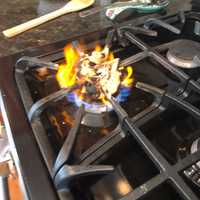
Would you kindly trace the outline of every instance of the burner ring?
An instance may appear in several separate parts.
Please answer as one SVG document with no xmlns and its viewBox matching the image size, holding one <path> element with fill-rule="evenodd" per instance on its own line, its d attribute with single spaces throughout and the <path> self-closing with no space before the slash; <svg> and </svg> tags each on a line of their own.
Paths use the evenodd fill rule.
<svg viewBox="0 0 200 200">
<path fill-rule="evenodd" d="M 195 61 L 195 56 L 200 57 L 200 43 L 191 40 L 181 39 L 177 41 L 179 43 L 175 43 L 178 45 L 170 47 L 167 53 L 167 57 L 170 62 L 176 66 L 182 68 L 186 69 L 190 69 L 198 67 L 200 67 L 200 63 Z"/>
</svg>

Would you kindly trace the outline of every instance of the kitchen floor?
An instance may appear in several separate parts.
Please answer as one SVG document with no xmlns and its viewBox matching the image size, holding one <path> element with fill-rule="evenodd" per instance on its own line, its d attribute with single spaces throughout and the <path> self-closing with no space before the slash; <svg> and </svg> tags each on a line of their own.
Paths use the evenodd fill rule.
<svg viewBox="0 0 200 200">
<path fill-rule="evenodd" d="M 24 199 L 23 196 L 22 192 L 19 186 L 19 182 L 18 178 L 9 177 L 8 183 L 9 187 L 9 192 L 10 200 L 22 200 Z"/>
</svg>

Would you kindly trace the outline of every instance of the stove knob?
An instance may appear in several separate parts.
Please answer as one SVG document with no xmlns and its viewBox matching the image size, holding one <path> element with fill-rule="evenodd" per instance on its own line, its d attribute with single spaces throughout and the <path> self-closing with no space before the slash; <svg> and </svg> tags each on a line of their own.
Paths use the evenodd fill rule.
<svg viewBox="0 0 200 200">
<path fill-rule="evenodd" d="M 200 161 L 198 162 L 197 162 L 190 167 L 184 171 L 184 173 L 186 176 L 188 178 L 196 185 L 199 187 L 200 187 Z M 197 152 L 198 150 L 199 152 L 200 146 L 200 138 L 197 139 L 193 142 L 191 146 L 190 153 L 193 154 Z"/>
</svg>

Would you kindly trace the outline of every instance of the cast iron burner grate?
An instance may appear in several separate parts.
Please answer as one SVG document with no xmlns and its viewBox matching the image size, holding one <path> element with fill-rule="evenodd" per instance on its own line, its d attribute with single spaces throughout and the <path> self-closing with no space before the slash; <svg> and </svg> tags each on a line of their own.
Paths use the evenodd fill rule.
<svg viewBox="0 0 200 200">
<path fill-rule="evenodd" d="M 119 199 L 123 200 L 134 199 L 175 199 L 196 200 L 200 198 L 197 187 L 191 184 L 190 179 L 194 181 L 198 180 L 199 169 L 197 163 L 200 159 L 199 150 L 192 154 L 187 154 L 186 149 L 196 140 L 200 137 L 199 126 L 195 125 L 197 130 L 193 135 L 195 124 L 193 127 L 187 126 L 189 133 L 180 136 L 178 126 L 171 125 L 170 116 L 176 115 L 174 119 L 178 124 L 177 116 L 180 123 L 185 123 L 191 120 L 193 124 L 200 120 L 200 113 L 198 101 L 200 93 L 200 85 L 197 79 L 191 75 L 191 71 L 186 71 L 172 65 L 164 56 L 169 49 L 178 44 L 177 39 L 179 38 L 200 40 L 199 36 L 194 33 L 191 37 L 191 26 L 188 34 L 188 21 L 200 21 L 194 13 L 181 13 L 163 20 L 151 19 L 145 22 L 145 28 L 129 26 L 120 27 L 115 24 L 115 28 L 108 33 L 108 38 L 102 42 L 114 49 L 121 59 L 121 66 L 133 65 L 135 70 L 135 85 L 132 91 L 133 98 L 138 104 L 131 100 L 131 105 L 126 107 L 127 101 L 121 106 L 114 97 L 109 99 L 113 107 L 113 119 L 114 127 L 107 131 L 106 136 L 96 138 L 80 151 L 79 155 L 74 155 L 74 147 L 77 142 L 79 147 L 84 138 L 77 140 L 80 130 L 85 131 L 81 124 L 85 111 L 83 106 L 70 112 L 77 113 L 73 116 L 74 122 L 73 126 L 69 127 L 67 137 L 63 136 L 60 142 L 55 136 L 50 143 L 48 137 L 49 125 L 44 125 L 44 120 L 48 113 L 63 105 L 65 108 L 65 96 L 75 88 L 61 89 L 40 95 L 39 90 L 34 82 L 32 75 L 35 69 L 46 67 L 53 73 L 57 68 L 57 63 L 62 57 L 59 51 L 55 53 L 36 58 L 24 57 L 19 60 L 16 65 L 16 80 L 26 111 L 37 141 L 47 166 L 58 191 L 67 193 L 68 199 Z M 174 149 L 178 148 L 178 158 L 173 155 L 173 151 L 165 149 L 165 145 L 162 146 L 162 137 L 160 142 L 158 133 L 154 134 L 155 129 L 150 128 L 153 123 L 166 124 L 166 128 L 171 127 L 171 131 L 178 142 L 171 144 Z M 137 104 L 139 109 L 130 114 L 130 112 Z M 51 143 L 55 140 L 60 145 Z M 117 185 L 112 185 L 114 180 Z M 94 133 L 99 131 L 95 129 Z M 48 88 L 51 88 L 47 83 Z"/>
</svg>

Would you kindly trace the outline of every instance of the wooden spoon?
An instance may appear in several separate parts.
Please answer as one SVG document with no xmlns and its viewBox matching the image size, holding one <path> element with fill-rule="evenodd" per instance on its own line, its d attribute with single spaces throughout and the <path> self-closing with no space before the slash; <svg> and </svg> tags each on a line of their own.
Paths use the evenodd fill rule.
<svg viewBox="0 0 200 200">
<path fill-rule="evenodd" d="M 95 1 L 96 0 L 72 0 L 69 2 L 63 7 L 59 9 L 47 14 L 35 19 L 29 21 L 22 24 L 9 29 L 3 31 L 3 33 L 6 37 L 10 38 L 15 36 L 28 30 L 35 27 L 40 25 L 46 22 L 51 20 L 68 13 L 81 10 L 86 8 L 92 5 Z"/>
</svg>

